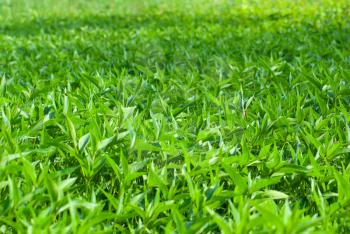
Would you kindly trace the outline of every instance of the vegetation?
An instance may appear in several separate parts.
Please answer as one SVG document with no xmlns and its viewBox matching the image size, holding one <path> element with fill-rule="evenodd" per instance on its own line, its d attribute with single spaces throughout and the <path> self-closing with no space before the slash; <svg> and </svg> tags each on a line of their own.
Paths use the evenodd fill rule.
<svg viewBox="0 0 350 234">
<path fill-rule="evenodd" d="M 131 1 L 96 0 L 86 1 L 15 0 L 0 2 L 0 33 L 0 232 L 5 233 L 210 233 L 350 233 L 350 111 L 350 3 L 344 0 L 290 1 L 242 1 L 167 0 Z"/>
</svg>

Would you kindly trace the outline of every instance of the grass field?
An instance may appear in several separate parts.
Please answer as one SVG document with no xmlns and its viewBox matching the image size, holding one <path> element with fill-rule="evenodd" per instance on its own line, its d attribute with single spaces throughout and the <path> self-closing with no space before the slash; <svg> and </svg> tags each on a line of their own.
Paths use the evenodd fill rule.
<svg viewBox="0 0 350 234">
<path fill-rule="evenodd" d="M 339 0 L 294 1 L 290 0 L 245 1 L 163 0 L 136 1 L 106 0 L 75 1 L 35 0 L 0 0 L 0 233 L 268 233 L 350 233 L 350 2 Z"/>
</svg>

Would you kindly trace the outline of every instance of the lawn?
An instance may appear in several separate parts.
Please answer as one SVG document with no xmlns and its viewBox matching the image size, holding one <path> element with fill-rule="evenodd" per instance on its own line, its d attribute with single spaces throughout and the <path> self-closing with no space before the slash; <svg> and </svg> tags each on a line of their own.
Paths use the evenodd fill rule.
<svg viewBox="0 0 350 234">
<path fill-rule="evenodd" d="M 350 72 L 350 2 L 345 0 L 260 0 L 191 0 L 130 0 L 74 0 L 0 0 L 0 233 L 279 233 L 350 233 Z"/>
</svg>

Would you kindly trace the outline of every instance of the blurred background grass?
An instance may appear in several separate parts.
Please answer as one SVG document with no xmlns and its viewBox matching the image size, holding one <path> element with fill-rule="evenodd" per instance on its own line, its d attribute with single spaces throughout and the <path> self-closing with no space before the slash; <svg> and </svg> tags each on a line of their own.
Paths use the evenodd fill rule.
<svg viewBox="0 0 350 234">
<path fill-rule="evenodd" d="M 0 19 L 2 23 L 10 21 L 21 21 L 41 17 L 76 17 L 90 15 L 140 14 L 169 12 L 175 11 L 190 14 L 200 13 L 209 14 L 231 11 L 248 14 L 261 15 L 277 13 L 294 14 L 309 14 L 314 15 L 318 14 L 323 10 L 344 10 L 344 8 L 350 9 L 350 1 L 346 0 L 251 0 L 158 0 L 0 0 Z"/>
</svg>

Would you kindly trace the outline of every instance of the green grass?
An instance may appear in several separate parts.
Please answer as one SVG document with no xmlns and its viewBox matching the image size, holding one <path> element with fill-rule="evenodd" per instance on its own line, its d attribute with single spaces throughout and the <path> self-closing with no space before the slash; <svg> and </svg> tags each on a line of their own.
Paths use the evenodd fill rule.
<svg viewBox="0 0 350 234">
<path fill-rule="evenodd" d="M 350 233 L 350 72 L 350 3 L 344 0 L 292 1 L 184 1 L 111 1 L 2 0 L 0 7 L 0 233 L 247 233 Z"/>
</svg>

